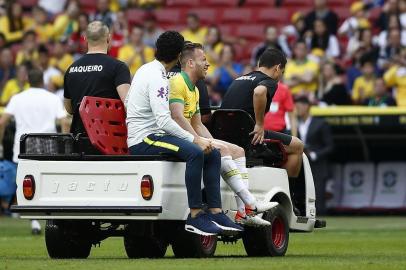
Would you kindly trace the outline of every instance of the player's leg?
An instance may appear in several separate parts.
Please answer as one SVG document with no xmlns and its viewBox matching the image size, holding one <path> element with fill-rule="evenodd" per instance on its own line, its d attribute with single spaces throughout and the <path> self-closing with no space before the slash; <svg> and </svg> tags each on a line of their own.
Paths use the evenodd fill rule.
<svg viewBox="0 0 406 270">
<path fill-rule="evenodd" d="M 210 217 L 202 209 L 202 198 L 201 187 L 202 171 L 204 163 L 204 153 L 198 146 L 190 142 L 173 136 L 157 134 L 150 135 L 142 142 L 129 148 L 131 155 L 148 155 L 169 154 L 186 161 L 185 180 L 189 209 L 190 207 L 190 214 L 185 225 L 185 229 L 191 232 L 203 235 L 213 235 L 221 232 L 222 230 L 212 222 Z M 216 183 L 219 185 L 219 178 Z"/>
<path fill-rule="evenodd" d="M 269 202 L 258 202 L 248 189 L 248 175 L 245 163 L 245 153 L 242 147 L 219 140 L 213 140 L 212 144 L 215 148 L 219 149 L 222 154 L 221 163 L 221 174 L 223 178 L 230 187 L 234 191 L 237 207 L 236 221 L 245 225 L 260 226 L 265 226 L 270 225 L 270 223 L 256 216 L 257 213 L 261 213 L 274 207 L 278 204 Z"/>
<path fill-rule="evenodd" d="M 302 163 L 302 156 L 304 149 L 304 144 L 299 138 L 285 134 L 277 132 L 271 131 L 265 131 L 265 139 L 272 139 L 281 141 L 285 148 L 288 157 L 287 161 L 283 167 L 286 169 L 289 177 L 298 177 L 301 169 Z"/>
</svg>

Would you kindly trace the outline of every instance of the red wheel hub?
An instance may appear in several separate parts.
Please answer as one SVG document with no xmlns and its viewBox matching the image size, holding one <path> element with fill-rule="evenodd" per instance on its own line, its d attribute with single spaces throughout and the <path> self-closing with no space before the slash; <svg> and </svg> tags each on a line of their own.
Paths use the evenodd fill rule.
<svg viewBox="0 0 406 270">
<path fill-rule="evenodd" d="M 272 223 L 272 240 L 275 247 L 279 249 L 280 248 L 284 245 L 286 239 L 285 234 L 285 227 L 283 222 L 281 218 L 280 217 L 276 217 Z"/>
<path fill-rule="evenodd" d="M 207 250 L 211 249 L 211 247 L 212 249 L 215 243 L 216 238 L 215 234 L 214 236 L 203 236 L 202 234 L 201 239 L 201 243 L 203 248 Z"/>
</svg>

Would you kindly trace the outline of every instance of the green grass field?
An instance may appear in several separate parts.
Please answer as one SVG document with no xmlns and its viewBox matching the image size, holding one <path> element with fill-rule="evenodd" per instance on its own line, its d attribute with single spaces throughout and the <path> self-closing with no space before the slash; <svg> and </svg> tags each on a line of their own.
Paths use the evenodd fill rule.
<svg viewBox="0 0 406 270">
<path fill-rule="evenodd" d="M 44 241 L 44 236 L 31 236 L 28 221 L 0 217 L 0 270 L 7 269 L 66 269 L 75 270 L 84 269 L 88 270 L 93 269 L 174 269 L 178 270 L 185 269 L 282 269 L 310 269 L 314 270 L 323 269 L 331 270 L 336 269 L 380 269 L 406 269 L 406 217 L 400 217 L 331 217 L 326 218 L 328 227 L 309 234 L 297 233 L 291 235 L 288 251 L 285 257 L 273 258 L 247 258 L 241 241 L 234 245 L 226 245 L 219 243 L 215 258 L 207 259 L 175 259 L 170 247 L 164 259 L 156 259 L 128 260 L 125 254 L 122 238 L 111 238 L 101 243 L 101 247 L 93 248 L 90 257 L 86 260 L 50 260 L 47 254 Z"/>
</svg>

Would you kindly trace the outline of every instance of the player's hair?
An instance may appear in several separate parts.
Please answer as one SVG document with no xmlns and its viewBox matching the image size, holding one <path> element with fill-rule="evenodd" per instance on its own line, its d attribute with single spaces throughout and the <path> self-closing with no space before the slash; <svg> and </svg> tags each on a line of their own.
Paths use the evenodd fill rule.
<svg viewBox="0 0 406 270">
<path fill-rule="evenodd" d="M 28 80 L 31 87 L 41 87 L 43 84 L 43 72 L 39 69 L 37 68 L 33 68 L 29 70 L 28 75 Z"/>
<path fill-rule="evenodd" d="M 175 31 L 166 31 L 158 37 L 158 39 L 156 42 L 156 52 L 155 56 L 157 60 L 165 63 L 169 63 L 177 59 L 178 59 L 179 55 L 182 51 L 184 43 L 184 39 L 182 35 Z"/>
<path fill-rule="evenodd" d="M 108 35 L 109 33 L 109 29 L 103 22 L 99 21 L 92 21 L 94 22 L 89 23 L 87 28 L 86 31 L 86 38 L 88 42 L 90 45 L 94 45 L 99 43 L 105 39 Z"/>
<path fill-rule="evenodd" d="M 273 48 L 267 48 L 262 54 L 259 59 L 259 67 L 263 67 L 270 68 L 274 66 L 279 65 L 283 68 L 284 68 L 287 62 L 287 60 L 285 54 L 281 51 L 277 49 Z"/>
<path fill-rule="evenodd" d="M 184 45 L 183 49 L 181 53 L 180 59 L 180 63 L 182 68 L 185 67 L 186 63 L 188 59 L 194 58 L 194 53 L 196 49 L 200 49 L 203 50 L 203 46 L 199 43 L 194 43 L 186 41 Z"/>
</svg>

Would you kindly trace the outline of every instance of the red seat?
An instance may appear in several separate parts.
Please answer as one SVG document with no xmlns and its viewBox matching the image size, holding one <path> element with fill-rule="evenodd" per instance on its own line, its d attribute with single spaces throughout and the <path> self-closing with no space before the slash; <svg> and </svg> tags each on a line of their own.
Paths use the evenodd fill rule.
<svg viewBox="0 0 406 270">
<path fill-rule="evenodd" d="M 111 155 L 123 155 L 128 154 L 127 139 L 127 130 L 125 121 L 126 117 L 126 114 L 124 106 L 121 100 L 95 97 L 85 96 L 82 101 L 79 108 L 79 112 L 84 126 L 92 145 L 104 154 Z"/>
<path fill-rule="evenodd" d="M 259 9 L 257 13 L 256 11 L 257 21 L 269 24 L 290 24 L 290 18 L 288 9 L 278 8 L 266 8 L 262 9 Z"/>
<path fill-rule="evenodd" d="M 237 23 L 252 22 L 252 10 L 249 8 L 236 8 L 232 9 L 224 9 L 221 18 L 222 23 Z"/>
<path fill-rule="evenodd" d="M 193 13 L 198 15 L 200 19 L 200 21 L 204 24 L 215 24 L 217 19 L 217 11 L 213 8 L 193 8 L 195 9 L 190 9 L 187 11 L 187 15 L 189 13 Z"/>
<path fill-rule="evenodd" d="M 340 22 L 342 22 L 351 16 L 351 15 L 350 11 L 348 7 L 343 7 L 345 8 L 334 8 L 333 10 L 337 15 L 339 19 Z"/>
<path fill-rule="evenodd" d="M 313 1 L 305 0 L 283 0 L 282 3 L 283 6 L 299 7 L 313 7 Z M 299 9 L 296 11 L 300 11 Z"/>
<path fill-rule="evenodd" d="M 97 0 L 79 0 L 80 5 L 81 9 L 82 9 L 87 12 L 92 12 L 96 10 L 97 4 Z"/>
<path fill-rule="evenodd" d="M 129 23 L 131 25 L 137 24 L 141 24 L 143 23 L 144 11 L 139 9 L 136 9 L 132 8 L 134 9 L 129 9 L 126 11 L 126 15 Z"/>
<path fill-rule="evenodd" d="M 226 36 L 233 36 L 234 34 L 234 28 L 230 25 L 220 24 L 219 27 L 221 33 L 223 37 Z"/>
<path fill-rule="evenodd" d="M 264 39 L 264 25 L 256 24 L 250 24 L 246 25 L 245 24 L 238 26 L 236 32 L 237 36 L 245 38 L 251 41 L 260 41 Z"/>
<path fill-rule="evenodd" d="M 351 0 L 329 0 L 327 1 L 328 7 L 332 8 L 337 7 L 349 7 L 351 4 Z"/>
<path fill-rule="evenodd" d="M 225 7 L 237 7 L 238 1 L 240 0 L 202 0 L 200 6 L 202 6 L 209 7 L 207 6 L 216 7 L 220 7 L 218 6 Z"/>
<path fill-rule="evenodd" d="M 271 0 L 246 0 L 244 4 L 244 7 L 260 7 L 273 6 L 275 5 L 275 1 Z"/>
<path fill-rule="evenodd" d="M 179 24 L 183 23 L 184 20 L 185 22 L 185 18 L 182 17 L 182 14 L 180 10 L 178 9 L 159 9 L 161 10 L 156 10 L 155 14 L 160 25 L 161 24 Z"/>
<path fill-rule="evenodd" d="M 180 32 L 186 29 L 187 26 L 183 24 L 169 24 L 167 25 L 163 25 L 162 27 L 166 30 L 170 30 Z"/>
<path fill-rule="evenodd" d="M 179 7 L 194 6 L 198 6 L 199 4 L 199 0 L 167 0 L 166 2 L 166 6 L 171 7 Z"/>
</svg>

